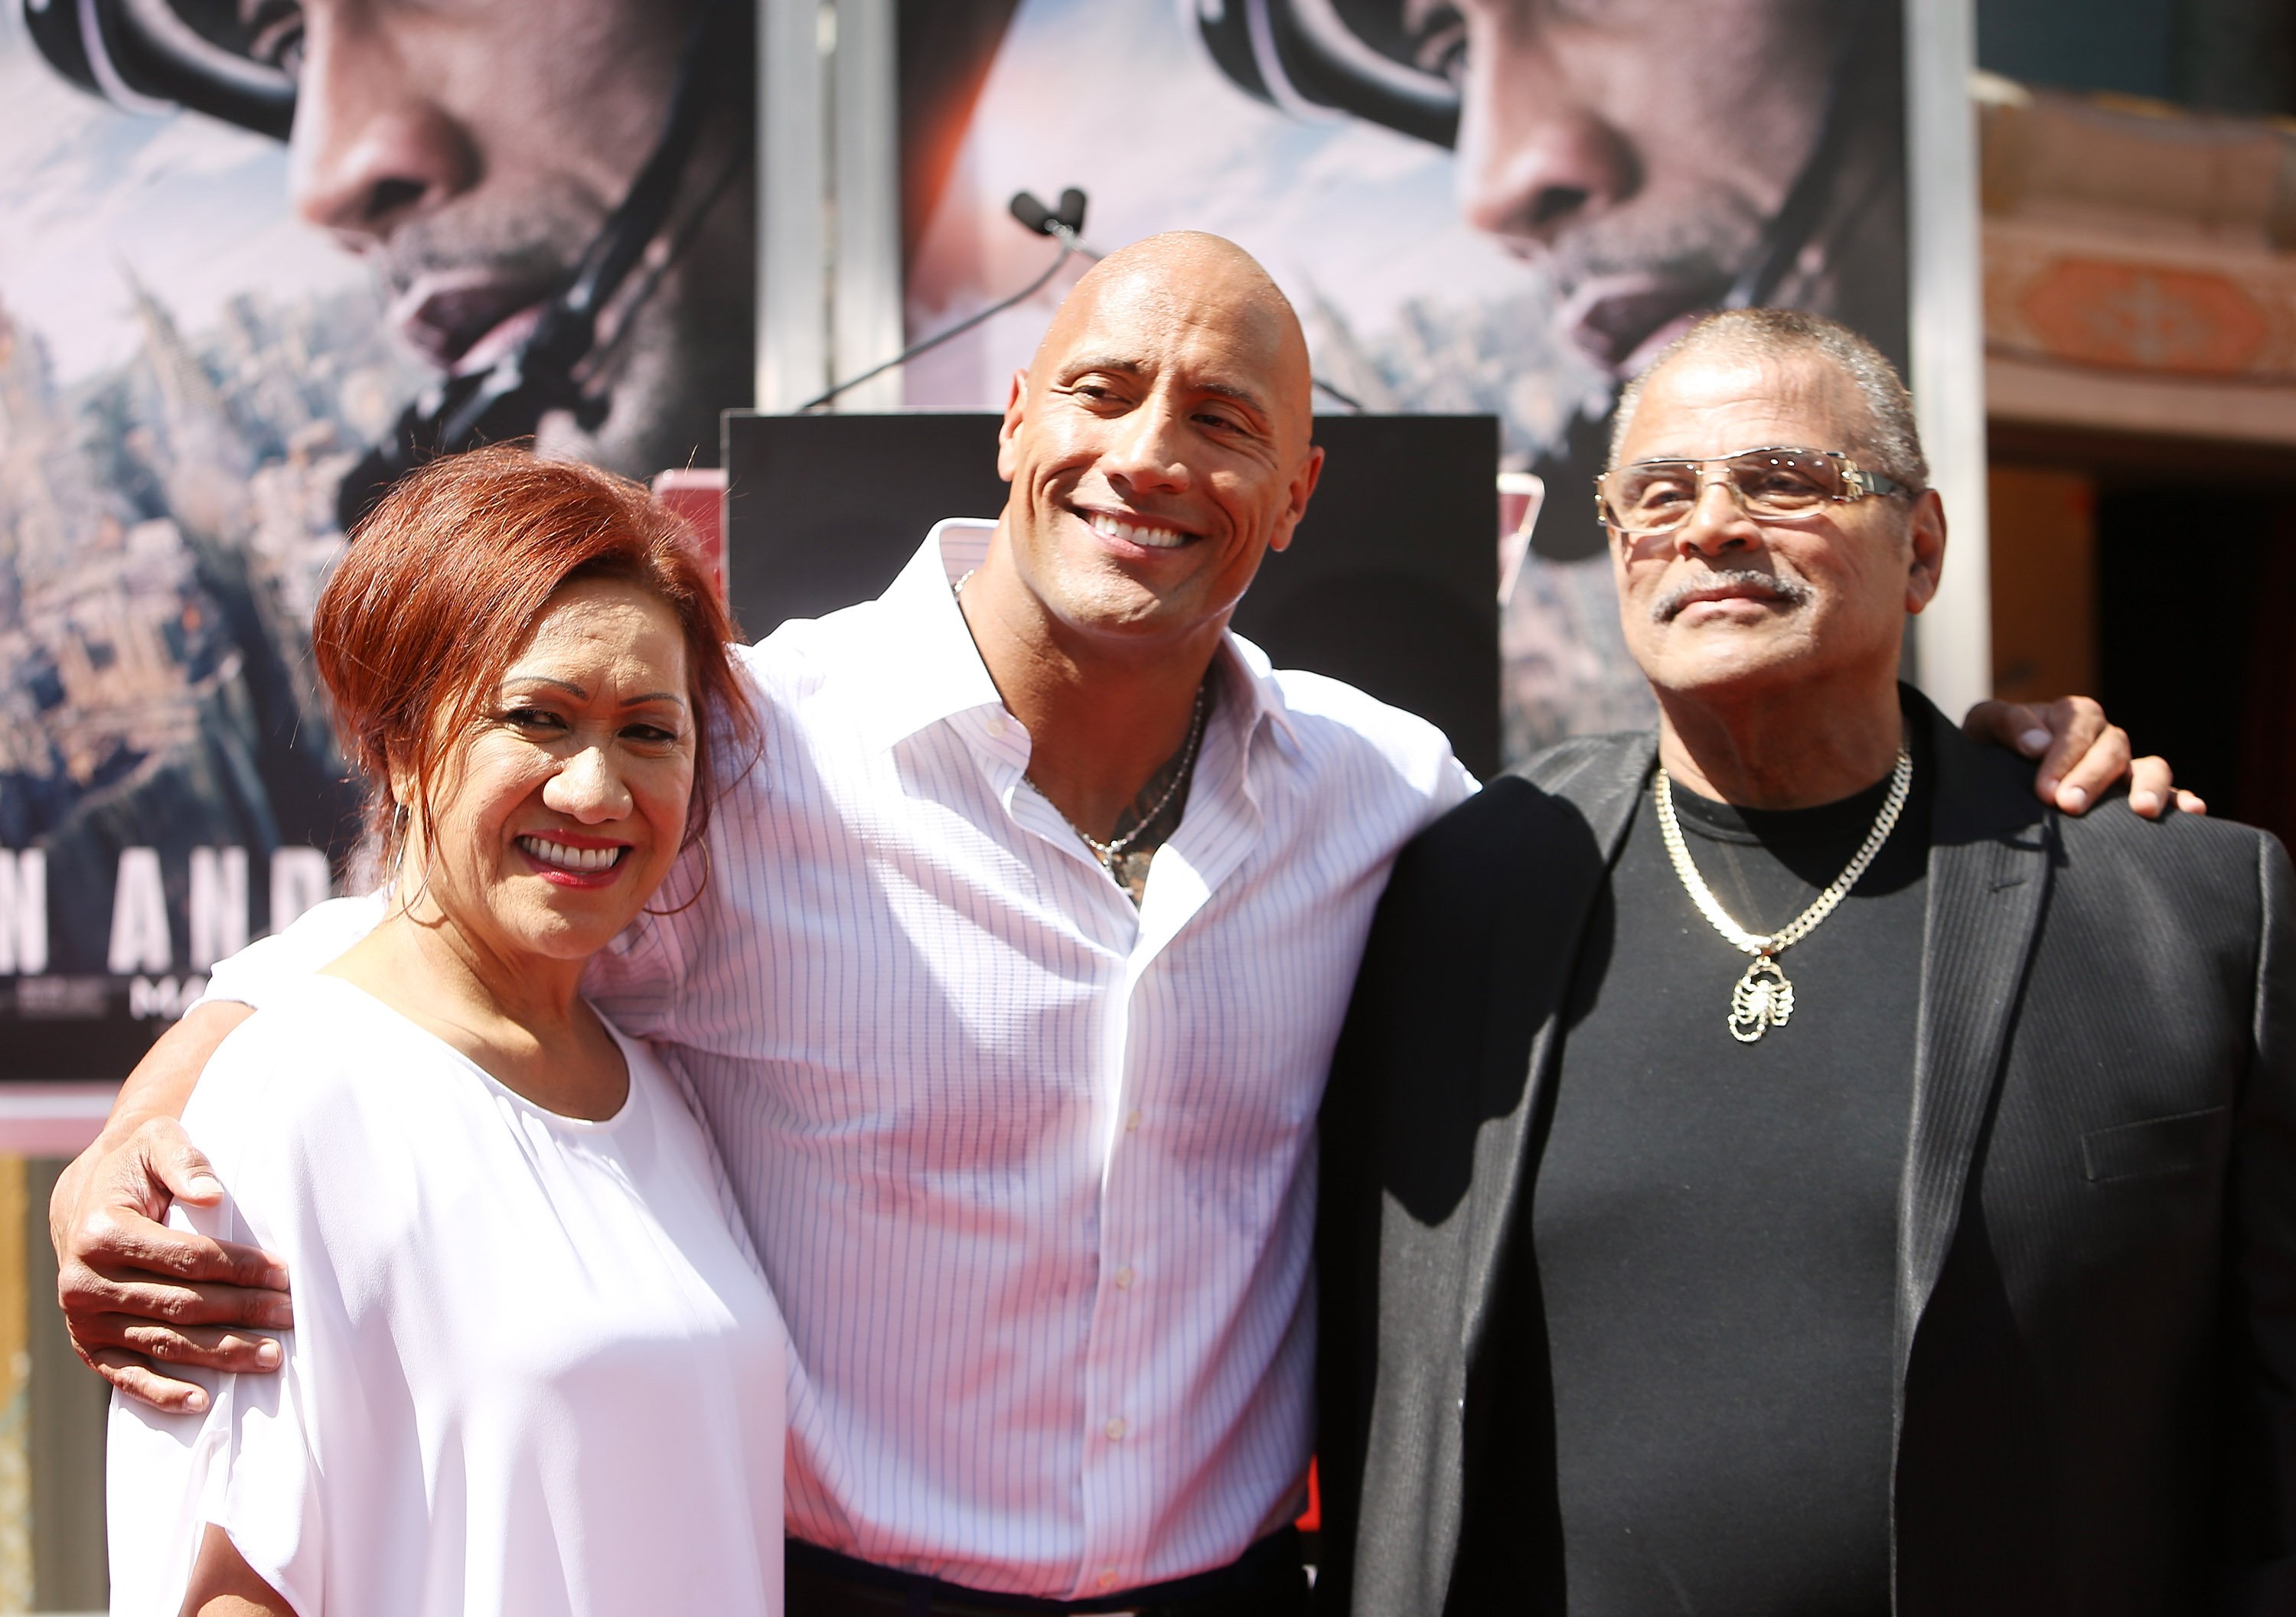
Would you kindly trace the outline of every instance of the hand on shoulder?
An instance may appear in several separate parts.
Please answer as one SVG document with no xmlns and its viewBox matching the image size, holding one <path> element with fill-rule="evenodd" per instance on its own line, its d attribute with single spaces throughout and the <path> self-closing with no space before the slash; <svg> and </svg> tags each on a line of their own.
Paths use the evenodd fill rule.
<svg viewBox="0 0 2296 1617">
<path fill-rule="evenodd" d="M 2159 818 L 2171 807 L 2186 815 L 2206 815 L 2207 805 L 2196 793 L 2175 787 L 2173 771 L 2164 757 L 2135 757 L 2127 731 L 2107 720 L 2102 705 L 2089 697 L 2073 696 L 2038 705 L 1988 701 L 1975 704 L 1964 719 L 1963 729 L 1971 739 L 2000 746 L 2040 761 L 2033 787 L 2040 800 L 2070 815 L 2082 815 L 2116 783 L 2128 778 L 2128 807 L 2142 817 Z"/>
</svg>

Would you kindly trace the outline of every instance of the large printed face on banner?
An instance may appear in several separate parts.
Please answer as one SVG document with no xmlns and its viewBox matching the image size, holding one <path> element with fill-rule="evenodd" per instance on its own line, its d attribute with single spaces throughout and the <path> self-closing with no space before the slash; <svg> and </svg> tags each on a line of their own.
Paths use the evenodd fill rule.
<svg viewBox="0 0 2296 1617">
<path fill-rule="evenodd" d="M 600 248 L 668 124 L 698 5 L 670 0 L 174 0 L 4 1 L 0 26 L 0 1024 L 12 1024 L 9 1076 L 108 1074 L 189 997 L 208 964 L 325 895 L 357 804 L 308 670 L 308 613 L 341 541 L 338 494 L 376 443 L 520 356 L 553 298 Z M 661 208 L 629 234 L 627 273 L 606 278 L 592 339 L 561 356 L 565 388 L 495 435 L 533 431 L 543 447 L 639 475 L 715 456 L 718 412 L 749 397 L 754 278 L 752 126 L 744 45 L 740 76 L 697 90 L 696 138 L 660 171 Z"/>
<path fill-rule="evenodd" d="M 1509 465 L 1542 475 L 1548 497 L 1503 615 L 1507 750 L 1517 758 L 1561 735 L 1645 723 L 1649 699 L 1623 643 L 1592 493 L 1619 382 L 1701 312 L 1735 302 L 1808 307 L 1847 321 L 1901 357 L 1905 327 L 1904 145 L 1900 0 L 1021 0 L 951 166 L 955 177 L 912 249 L 909 323 L 920 335 L 1023 283 L 1043 247 L 999 216 L 1012 191 L 1081 185 L 1093 198 L 1086 237 L 1103 248 L 1158 230 L 1193 226 L 1235 237 L 1271 267 L 1307 320 L 1318 373 L 1377 410 L 1488 410 L 1503 418 Z M 991 322 L 981 337 L 909 367 L 910 403 L 989 407 L 1043 323 L 1041 308 Z"/>
<path fill-rule="evenodd" d="M 372 268 L 391 329 L 409 351 L 443 372 L 480 372 L 529 336 L 544 307 L 602 234 L 663 129 L 697 0 L 463 0 L 449 6 L 350 0 L 251 0 L 252 49 L 291 76 L 298 100 L 289 144 L 288 196 L 296 214 Z M 714 453 L 718 411 L 749 393 L 753 276 L 746 116 L 720 116 L 684 168 L 670 222 L 650 243 L 647 260 L 606 302 L 595 341 L 576 375 L 603 406 L 601 420 L 562 408 L 538 422 L 538 447 L 642 475 Z"/>
<path fill-rule="evenodd" d="M 1537 0 L 1407 0 L 1403 11 L 1414 62 L 1456 89 L 1459 112 L 1456 183 L 1465 220 L 1551 275 L 1562 300 L 1561 319 L 1574 342 L 1604 369 L 1629 378 L 1698 314 L 1734 299 L 1837 303 L 1865 264 L 1847 261 L 1844 222 L 1867 200 L 1833 180 L 1895 156 L 1889 95 L 1866 103 L 1866 116 L 1826 127 L 1839 81 L 1856 78 L 1856 52 L 1871 52 L 1894 73 L 1899 57 L 1856 25 L 1877 10 L 1836 0 L 1631 0 L 1562 8 Z M 1787 204 L 1807 176 L 1823 191 L 1811 215 L 1790 216 Z M 1867 304 L 1868 316 L 1901 320 L 1896 309 Z"/>
</svg>

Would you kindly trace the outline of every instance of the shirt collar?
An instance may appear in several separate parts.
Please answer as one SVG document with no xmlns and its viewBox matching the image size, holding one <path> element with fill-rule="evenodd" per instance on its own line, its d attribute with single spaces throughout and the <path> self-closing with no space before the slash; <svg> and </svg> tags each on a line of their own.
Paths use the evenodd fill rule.
<svg viewBox="0 0 2296 1617">
<path fill-rule="evenodd" d="M 976 519 L 948 519 L 939 521 L 877 603 L 883 633 L 871 638 L 873 699 L 860 722 L 872 750 L 888 749 L 939 722 L 985 707 L 1002 709 L 1002 702 L 972 638 L 953 591 L 956 581 L 984 561 L 995 522 Z"/>
<path fill-rule="evenodd" d="M 940 520 L 879 601 L 885 626 L 875 699 L 864 722 L 870 745 L 878 751 L 896 745 L 934 724 L 986 707 L 1003 711 L 1003 703 L 969 631 L 954 591 L 958 580 L 984 563 L 996 524 L 992 521 L 958 518 Z M 1226 636 L 1214 666 L 1226 668 L 1224 700 L 1243 703 L 1237 712 L 1246 738 L 1255 735 L 1265 719 L 1296 744 L 1299 738 L 1268 657 L 1257 645 L 1231 632 Z"/>
<path fill-rule="evenodd" d="M 1232 701 L 1241 698 L 1245 705 L 1241 711 L 1245 737 L 1256 736 L 1264 720 L 1296 745 L 1300 740 L 1269 657 L 1259 646 L 1231 631 L 1226 636 L 1214 664 L 1227 669 L 1224 696 Z"/>
</svg>

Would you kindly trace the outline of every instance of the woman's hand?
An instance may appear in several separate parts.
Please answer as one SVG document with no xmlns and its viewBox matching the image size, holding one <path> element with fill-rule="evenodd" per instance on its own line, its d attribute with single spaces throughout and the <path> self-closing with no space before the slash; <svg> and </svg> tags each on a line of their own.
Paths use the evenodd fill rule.
<svg viewBox="0 0 2296 1617">
<path fill-rule="evenodd" d="M 2090 697 L 2072 696 L 2040 706 L 1990 701 L 1973 705 L 1964 720 L 1964 733 L 1972 739 L 1999 745 L 2040 761 L 2035 783 L 2036 794 L 2046 803 L 2074 815 L 2084 814 L 2103 792 L 2125 776 L 2129 781 L 2128 807 L 2143 817 L 2160 817 L 2172 799 L 2180 812 L 2204 816 L 2207 804 L 2194 792 L 2175 787 L 2171 766 L 2159 755 L 2134 759 L 2127 731 L 2107 721 L 2102 706 Z"/>
</svg>

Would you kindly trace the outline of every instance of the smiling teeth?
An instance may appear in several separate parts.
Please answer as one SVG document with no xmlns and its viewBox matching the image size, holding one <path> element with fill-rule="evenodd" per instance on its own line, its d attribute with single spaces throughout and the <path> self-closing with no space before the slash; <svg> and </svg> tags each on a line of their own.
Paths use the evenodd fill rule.
<svg viewBox="0 0 2296 1617">
<path fill-rule="evenodd" d="M 1169 529 L 1128 523 L 1106 513 L 1095 513 L 1089 519 L 1093 530 L 1101 536 L 1152 548 L 1176 548 L 1185 543 L 1187 536 Z"/>
<path fill-rule="evenodd" d="M 543 863 L 578 873 L 594 874 L 613 867 L 624 850 L 614 847 L 582 849 L 532 836 L 521 836 L 516 839 L 521 848 Z"/>
</svg>

